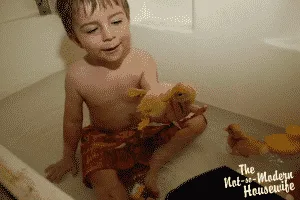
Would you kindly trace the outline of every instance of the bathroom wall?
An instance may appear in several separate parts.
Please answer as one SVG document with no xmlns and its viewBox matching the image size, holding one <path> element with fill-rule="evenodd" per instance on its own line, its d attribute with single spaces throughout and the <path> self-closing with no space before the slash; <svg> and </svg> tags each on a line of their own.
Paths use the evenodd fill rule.
<svg viewBox="0 0 300 200">
<path fill-rule="evenodd" d="M 65 62 L 61 55 L 67 53 L 63 47 L 64 43 L 63 39 L 65 35 L 64 30 L 58 18 L 59 17 L 54 16 L 43 16 L 33 17 L 26 19 L 21 19 L 14 21 L 0 24 L 0 45 L 2 50 L 0 52 L 0 99 L 2 99 L 13 93 L 38 81 L 60 70 L 64 69 Z"/>
<path fill-rule="evenodd" d="M 300 45 L 300 2 L 291 0 L 284 1 L 278 0 L 250 1 L 226 0 L 222 1 L 216 0 L 195 0 L 193 6 L 194 14 L 193 27 L 190 33 L 183 33 L 179 31 L 166 31 L 156 30 L 151 27 L 134 32 L 135 44 L 144 49 L 148 49 L 157 60 L 159 65 L 160 79 L 166 81 L 176 81 L 180 80 L 194 83 L 198 90 L 198 100 L 228 110 L 280 126 L 300 123 Z M 279 44 L 282 42 L 282 38 L 286 38 L 285 48 L 281 48 Z M 278 41 L 272 45 L 268 40 Z"/>
<path fill-rule="evenodd" d="M 202 77 L 198 79 L 201 88 L 199 98 L 206 102 L 222 108 L 278 125 L 283 126 L 294 123 L 300 125 L 300 37 L 300 1 L 288 0 L 284 1 L 278 0 L 270 0 L 258 1 L 250 0 L 246 1 L 228 0 L 224 1 L 210 0 L 195 1 L 195 30 L 193 36 L 194 44 L 191 49 L 198 58 L 189 63 L 190 72 L 184 73 L 196 82 L 196 73 Z M 284 48 L 268 44 L 266 40 L 271 38 L 278 41 L 282 38 L 287 38 L 288 45 Z"/>
<path fill-rule="evenodd" d="M 155 27 L 155 29 L 166 30 L 172 30 L 178 32 L 178 31 L 183 32 L 190 32 L 193 27 L 193 0 L 184 0 L 186 1 L 178 0 L 143 0 L 139 1 L 133 0 L 128 0 L 130 6 L 131 14 L 131 23 L 135 24 L 144 25 L 152 27 Z"/>
<path fill-rule="evenodd" d="M 75 48 L 69 41 L 65 39 L 65 32 L 59 18 L 55 16 L 40 16 L 35 0 L 1 0 L 0 7 L 0 44 L 1 48 L 0 55 L 0 100 L 54 73 L 65 68 L 66 57 L 72 57 L 73 53 L 67 53 L 70 48 Z"/>
<path fill-rule="evenodd" d="M 9 21 L 19 19 L 21 18 L 34 16 L 39 14 L 36 4 L 34 0 L 1 0 L 0 5 L 0 24 Z"/>
</svg>

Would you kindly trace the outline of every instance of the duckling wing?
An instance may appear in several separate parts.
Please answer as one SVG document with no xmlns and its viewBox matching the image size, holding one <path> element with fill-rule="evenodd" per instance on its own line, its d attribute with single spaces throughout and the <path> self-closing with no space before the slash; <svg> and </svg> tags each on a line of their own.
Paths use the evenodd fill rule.
<svg viewBox="0 0 300 200">
<path fill-rule="evenodd" d="M 144 98 L 138 106 L 137 108 L 139 112 L 141 112 L 143 116 L 157 117 L 161 116 L 165 111 L 167 106 L 166 102 L 161 101 L 157 98 Z"/>
<path fill-rule="evenodd" d="M 146 90 L 142 89 L 133 88 L 129 88 L 128 91 L 128 96 L 130 97 L 143 96 L 148 92 Z"/>
<path fill-rule="evenodd" d="M 150 119 L 149 118 L 146 118 L 142 119 L 142 120 L 138 125 L 138 130 L 142 130 L 147 126 L 150 124 Z"/>
</svg>

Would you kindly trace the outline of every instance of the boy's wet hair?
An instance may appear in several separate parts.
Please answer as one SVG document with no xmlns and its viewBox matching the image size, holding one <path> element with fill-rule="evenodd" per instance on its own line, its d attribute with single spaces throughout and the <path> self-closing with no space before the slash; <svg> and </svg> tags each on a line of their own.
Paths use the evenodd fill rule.
<svg viewBox="0 0 300 200">
<path fill-rule="evenodd" d="M 73 14 L 77 12 L 78 12 L 79 9 L 81 5 L 83 5 L 85 13 L 86 14 L 93 14 L 95 10 L 98 6 L 105 9 L 109 6 L 113 6 L 112 2 L 118 6 L 120 6 L 123 8 L 127 18 L 130 19 L 130 12 L 129 5 L 127 1 L 128 0 L 57 0 L 56 5 L 56 10 L 58 14 L 62 21 L 64 27 L 69 37 L 73 37 L 75 35 L 74 32 L 72 25 L 73 25 Z M 91 7 L 91 13 L 87 13 L 87 7 Z"/>
</svg>

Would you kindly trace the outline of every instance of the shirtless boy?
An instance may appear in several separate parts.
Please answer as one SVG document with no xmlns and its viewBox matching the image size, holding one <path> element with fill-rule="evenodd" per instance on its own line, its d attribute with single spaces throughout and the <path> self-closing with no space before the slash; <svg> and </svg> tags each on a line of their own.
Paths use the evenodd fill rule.
<svg viewBox="0 0 300 200">
<path fill-rule="evenodd" d="M 140 97 L 133 98 L 126 95 L 129 88 L 156 89 L 156 95 L 167 91 L 168 87 L 163 87 L 158 81 L 156 64 L 154 60 L 147 52 L 131 48 L 130 22 L 129 7 L 126 0 L 57 0 L 57 9 L 69 38 L 82 48 L 86 50 L 87 54 L 83 59 L 72 64 L 68 68 L 65 81 L 65 88 L 66 94 L 64 120 L 64 147 L 62 159 L 45 170 L 50 181 L 58 183 L 67 171 L 76 174 L 77 170 L 75 159 L 75 153 L 79 142 L 81 139 L 81 150 L 83 165 L 83 180 L 86 186 L 94 189 L 97 198 L 105 200 L 110 199 L 117 199 L 124 200 L 129 198 L 124 185 L 120 181 L 117 173 L 119 169 L 126 169 L 132 167 L 139 156 L 137 156 L 141 146 L 135 150 L 130 145 L 130 140 L 137 147 L 135 142 L 141 140 L 134 136 L 135 129 L 140 121 L 140 117 L 136 110 Z M 207 108 L 194 105 L 187 105 L 183 113 L 178 111 L 176 105 L 160 120 L 170 122 L 182 119 L 191 112 L 196 113 L 193 117 L 181 123 L 182 130 L 174 126 L 159 134 L 167 134 L 174 133 L 169 140 L 164 139 L 165 143 L 156 148 L 151 154 L 148 160 L 140 161 L 149 167 L 145 180 L 147 188 L 158 196 L 159 192 L 157 185 L 157 179 L 160 168 L 185 146 L 206 129 L 206 120 L 203 114 Z M 82 108 L 84 101 L 88 107 L 90 113 L 91 125 L 87 127 L 82 128 L 83 117 Z M 144 156 L 146 151 L 139 155 Z M 122 146 L 124 142 L 129 145 Z"/>
</svg>

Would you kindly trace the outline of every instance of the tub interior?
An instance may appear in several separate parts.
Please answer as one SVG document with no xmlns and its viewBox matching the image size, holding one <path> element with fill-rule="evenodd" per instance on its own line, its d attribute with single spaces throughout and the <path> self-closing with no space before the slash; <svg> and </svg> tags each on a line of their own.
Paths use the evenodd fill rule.
<svg viewBox="0 0 300 200">
<path fill-rule="evenodd" d="M 240 22 L 233 20 L 224 22 L 223 26 L 208 23 L 210 18 L 188 12 L 187 21 L 180 23 L 166 23 L 164 19 L 170 16 L 161 16 L 158 21 L 153 18 L 154 14 L 147 18 L 137 18 L 148 12 L 142 9 L 145 4 L 148 9 L 155 11 L 155 5 L 159 0 L 153 1 L 140 1 L 141 10 L 137 10 L 135 17 L 135 22 L 132 26 L 133 46 L 148 50 L 157 60 L 160 76 L 163 81 L 175 82 L 182 78 L 183 82 L 191 80 L 200 88 L 196 103 L 201 106 L 205 104 L 209 106 L 205 115 L 208 121 L 208 127 L 200 136 L 163 167 L 160 174 L 158 183 L 161 190 L 161 200 L 172 190 L 191 178 L 208 171 L 224 165 L 238 171 L 241 164 L 245 164 L 250 167 L 254 167 L 256 172 L 266 172 L 273 175 L 275 170 L 288 173 L 300 169 L 300 155 L 286 157 L 270 154 L 247 158 L 231 155 L 228 150 L 227 141 L 227 132 L 223 130 L 230 124 L 237 123 L 248 134 L 260 140 L 270 134 L 285 132 L 284 124 L 298 122 L 299 117 L 297 109 L 299 93 L 296 89 L 300 87 L 299 82 L 299 48 L 300 40 L 298 36 L 285 37 L 268 35 L 262 39 L 255 35 L 247 37 L 236 37 L 237 33 L 242 35 L 247 28 L 234 29 L 233 25 Z M 30 167 L 31 171 L 39 176 L 39 180 L 46 185 L 50 183 L 40 177 L 45 177 L 44 171 L 46 167 L 58 161 L 62 156 L 63 144 L 63 118 L 65 93 L 64 82 L 67 64 L 82 56 L 84 52 L 76 47 L 66 36 L 62 26 L 56 16 L 44 16 L 1 24 L 0 35 L 12 36 L 0 41 L 1 46 L 9 46 L 5 52 L 0 54 L 1 64 L 0 119 L 1 132 L 0 137 L 0 144 Z M 82 184 L 80 149 L 78 147 L 76 155 L 79 162 L 79 174 L 74 178 L 68 173 L 59 184 L 51 184 L 67 194 L 75 200 L 88 199 L 95 199 L 93 191 Z M 0 183 L 0 199 L 13 199 L 12 195 Z M 198 1 L 189 1 L 185 8 L 191 10 L 195 5 L 199 8 L 209 8 L 209 6 L 199 6 Z M 210 29 L 200 29 L 196 22 L 201 18 L 206 23 L 211 25 Z M 89 125 L 89 114 L 85 104 L 83 126 Z M 253 73 L 257 79 L 259 91 L 253 89 Z M 3 157 L 9 158 L 0 152 L 0 165 Z M 261 68 L 265 68 L 268 73 L 259 73 Z M 234 31 L 230 32 L 226 25 L 230 25 Z M 201 14 L 214 13 L 212 9 Z M 215 12 L 220 16 L 227 12 Z M 235 71 L 240 73 L 238 77 L 234 77 Z M 274 117 L 265 110 L 273 111 Z M 165 2 L 165 9 L 171 1 Z M 286 58 L 292 60 L 286 64 Z M 224 76 L 229 79 L 222 82 Z M 225 35 L 221 36 L 222 32 L 220 26 L 223 30 Z M 265 95 L 269 98 L 258 98 Z M 14 166 L 20 170 L 22 166 Z M 15 59 L 17 52 L 20 57 Z M 257 34 L 262 34 L 263 28 Z M 285 78 L 283 82 L 276 81 Z M 279 99 L 276 105 L 274 99 Z M 287 194 L 279 193 L 283 197 Z M 184 19 L 185 13 L 180 16 Z M 278 7 L 274 4 L 271 8 Z"/>
<path fill-rule="evenodd" d="M 63 83 L 65 74 L 65 70 L 54 74 L 43 80 L 1 101 L 0 114 L 0 123 L 2 126 L 2 133 L 0 136 L 1 144 L 3 145 L 30 166 L 40 175 L 45 176 L 44 169 L 49 165 L 61 158 L 63 146 L 62 143 L 62 124 L 64 100 L 64 88 Z M 284 132 L 283 128 L 215 107 L 208 104 L 209 108 L 206 115 L 209 124 L 205 132 L 176 157 L 164 166 L 159 177 L 159 184 L 163 197 L 170 191 L 189 179 L 195 176 L 215 168 L 225 165 L 237 171 L 240 164 L 246 164 L 255 168 L 255 170 L 261 172 L 265 171 L 273 174 L 275 170 L 286 172 L 294 171 L 299 165 L 300 161 L 299 156 L 291 157 L 286 158 L 272 155 L 260 156 L 255 156 L 251 158 L 246 158 L 234 156 L 228 153 L 226 144 L 227 134 L 223 129 L 232 123 L 239 123 L 244 131 L 258 139 L 262 139 L 265 135 Z M 75 199 L 80 199 L 95 198 L 92 190 L 83 186 L 81 172 L 75 178 L 70 175 L 66 175 L 61 183 L 55 185 Z M 84 126 L 89 125 L 88 112 L 86 106 L 84 108 Z M 79 148 L 76 155 L 80 162 Z M 198 106 L 205 103 L 197 101 Z"/>
</svg>

